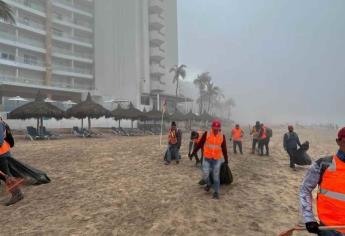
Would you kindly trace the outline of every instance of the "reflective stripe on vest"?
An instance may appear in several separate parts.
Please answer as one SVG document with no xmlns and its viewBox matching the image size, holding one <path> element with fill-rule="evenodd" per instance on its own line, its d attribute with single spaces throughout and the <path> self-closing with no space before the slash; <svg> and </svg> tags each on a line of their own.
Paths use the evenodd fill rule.
<svg viewBox="0 0 345 236">
<path fill-rule="evenodd" d="M 2 155 L 10 151 L 10 146 L 5 139 L 4 141 L 3 139 L 3 143 L 1 147 L 0 148 L 0 155 Z M 6 129 L 4 132 L 4 137 L 6 137 Z"/>
<path fill-rule="evenodd" d="M 317 199 L 317 206 L 318 216 L 321 222 L 327 226 L 338 225 L 345 225 L 345 162 L 341 161 L 336 155 L 333 158 L 333 163 L 327 168 L 322 176 L 322 180 L 321 180 L 318 194 Z M 339 232 L 345 233 L 345 230 L 339 230 Z"/>
<path fill-rule="evenodd" d="M 217 135 L 214 135 L 212 131 L 208 131 L 207 134 L 206 141 L 204 145 L 204 156 L 205 158 L 218 160 L 222 158 L 222 148 L 221 146 L 223 142 L 223 135 L 220 131 Z"/>
<path fill-rule="evenodd" d="M 241 141 L 242 139 L 242 134 L 243 132 L 241 128 L 235 128 L 233 129 L 232 130 L 232 137 L 234 141 Z"/>
</svg>

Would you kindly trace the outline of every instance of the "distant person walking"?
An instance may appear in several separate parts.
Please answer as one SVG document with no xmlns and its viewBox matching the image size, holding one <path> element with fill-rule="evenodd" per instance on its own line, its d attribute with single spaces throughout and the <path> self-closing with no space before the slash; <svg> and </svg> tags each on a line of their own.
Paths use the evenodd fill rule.
<svg viewBox="0 0 345 236">
<path fill-rule="evenodd" d="M 258 121 L 257 120 L 255 125 L 252 129 L 250 133 L 251 136 L 252 134 L 252 150 L 251 154 L 255 154 L 256 148 L 257 143 L 258 145 L 259 138 L 260 126 L 260 122 Z"/>
<path fill-rule="evenodd" d="M 212 123 L 211 130 L 203 134 L 200 141 L 194 149 L 191 155 L 193 155 L 199 151 L 197 150 L 203 149 L 203 154 L 204 158 L 202 166 L 203 172 L 203 178 L 206 183 L 205 191 L 209 192 L 212 186 L 210 178 L 210 174 L 212 174 L 213 183 L 213 187 L 214 191 L 213 196 L 214 199 L 219 199 L 220 180 L 219 175 L 221 166 L 223 162 L 228 164 L 228 156 L 225 135 L 222 134 L 221 129 L 221 122 L 215 119 Z"/>
<path fill-rule="evenodd" d="M 298 136 L 296 132 L 294 132 L 294 129 L 292 125 L 289 125 L 288 128 L 288 132 L 284 134 L 283 143 L 284 148 L 287 152 L 289 156 L 290 160 L 290 169 L 291 167 L 294 171 L 295 170 L 294 155 L 296 154 L 297 150 L 297 144 L 300 148 L 301 146 L 301 144 Z"/>
<path fill-rule="evenodd" d="M 200 141 L 202 136 L 204 132 L 200 129 L 196 132 L 197 131 L 192 131 L 191 134 L 189 146 L 189 153 L 188 155 L 191 161 L 195 156 L 196 164 L 196 165 L 201 164 L 202 164 L 203 157 L 202 156 L 202 149 L 200 153 L 201 153 L 200 158 L 199 159 L 198 153 L 195 153 L 192 157 L 191 153 Z"/>
<path fill-rule="evenodd" d="M 173 121 L 169 130 L 168 139 L 168 147 L 166 153 L 166 160 L 165 164 L 168 165 L 170 164 L 173 158 L 176 160 L 176 164 L 180 163 L 179 162 L 180 156 L 179 152 L 181 145 L 182 139 L 182 135 L 181 131 L 177 128 L 176 124 L 177 123 Z"/>
<path fill-rule="evenodd" d="M 240 128 L 239 124 L 236 124 L 235 128 L 233 128 L 231 132 L 231 136 L 233 143 L 233 150 L 234 154 L 237 154 L 237 146 L 238 146 L 240 154 L 243 154 L 242 147 L 242 140 L 244 133 L 242 129 Z"/>
<path fill-rule="evenodd" d="M 269 155 L 269 142 L 270 138 L 267 131 L 268 131 L 268 128 L 263 124 L 260 125 L 259 138 L 259 151 L 261 156 L 263 156 L 264 154 L 264 148 L 265 146 L 266 154 L 264 155 L 270 156 Z"/>
</svg>

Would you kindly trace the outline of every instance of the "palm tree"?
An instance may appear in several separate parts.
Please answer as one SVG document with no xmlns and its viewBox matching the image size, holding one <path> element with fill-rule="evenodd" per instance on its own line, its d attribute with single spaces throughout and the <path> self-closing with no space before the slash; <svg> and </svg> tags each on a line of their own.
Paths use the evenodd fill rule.
<svg viewBox="0 0 345 236">
<path fill-rule="evenodd" d="M 186 65 L 181 64 L 183 65 L 176 65 L 170 69 L 170 73 L 173 72 L 174 72 L 173 81 L 173 83 L 176 83 L 176 99 L 177 99 L 178 95 L 179 81 L 180 79 L 184 79 L 186 76 L 186 69 L 185 71 Z M 175 107 L 175 112 L 177 108 L 177 100 L 176 100 Z"/>
<path fill-rule="evenodd" d="M 199 104 L 199 114 L 202 114 L 203 110 L 204 102 L 204 98 L 206 97 L 206 93 L 205 88 L 206 90 L 206 84 L 211 82 L 211 77 L 209 74 L 209 72 L 205 72 L 200 75 L 198 75 L 196 79 L 193 81 L 194 85 L 198 87 L 199 91 L 199 95 L 200 95 L 197 101 Z"/>
<path fill-rule="evenodd" d="M 228 110 L 228 115 L 227 113 L 228 117 L 227 117 L 229 121 L 230 119 L 231 111 L 232 107 L 234 107 L 236 105 L 234 100 L 232 98 L 228 98 L 224 103 L 225 109 Z"/>
<path fill-rule="evenodd" d="M 206 94 L 208 99 L 208 103 L 207 112 L 209 113 L 211 105 L 214 100 L 215 99 L 222 95 L 221 89 L 217 86 L 214 85 L 214 83 L 210 82 L 206 84 Z"/>
<path fill-rule="evenodd" d="M 0 19 L 2 19 L 11 23 L 15 23 L 15 20 L 13 16 L 13 12 L 9 5 L 4 2 L 1 0 L 0 1 Z"/>
</svg>

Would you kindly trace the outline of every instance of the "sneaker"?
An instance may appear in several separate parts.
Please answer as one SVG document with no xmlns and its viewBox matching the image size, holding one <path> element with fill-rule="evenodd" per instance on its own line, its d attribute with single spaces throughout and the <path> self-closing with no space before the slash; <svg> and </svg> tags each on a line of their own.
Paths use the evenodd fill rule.
<svg viewBox="0 0 345 236">
<path fill-rule="evenodd" d="M 202 179 L 197 183 L 200 185 L 205 185 L 206 183 L 207 182 L 203 179 Z"/>
<path fill-rule="evenodd" d="M 213 199 L 219 199 L 219 193 L 215 192 L 213 194 Z"/>
<path fill-rule="evenodd" d="M 24 198 L 24 196 L 20 190 L 18 190 L 14 193 L 13 193 L 9 201 L 4 204 L 7 206 L 9 206 L 14 204 L 20 201 Z"/>
<path fill-rule="evenodd" d="M 208 192 L 210 191 L 211 187 L 211 186 L 206 185 L 204 188 L 205 191 Z"/>
</svg>

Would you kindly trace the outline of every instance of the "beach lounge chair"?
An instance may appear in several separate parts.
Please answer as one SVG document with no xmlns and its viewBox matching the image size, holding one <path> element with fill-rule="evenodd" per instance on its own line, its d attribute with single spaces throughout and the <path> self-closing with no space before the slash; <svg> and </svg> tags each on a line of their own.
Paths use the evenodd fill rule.
<svg viewBox="0 0 345 236">
<path fill-rule="evenodd" d="M 72 133 L 77 137 L 85 137 L 83 132 L 77 127 L 76 126 L 72 128 Z"/>
<path fill-rule="evenodd" d="M 42 134 L 45 136 L 46 136 L 50 139 L 55 139 L 61 137 L 61 135 L 54 133 L 50 131 L 47 131 L 46 127 L 43 126 L 42 130 Z"/>
<path fill-rule="evenodd" d="M 25 137 L 31 140 L 31 141 L 36 140 L 48 138 L 48 137 L 42 134 L 39 134 L 37 131 L 37 129 L 31 126 L 27 126 L 29 127 L 26 127 L 26 135 Z"/>
</svg>

